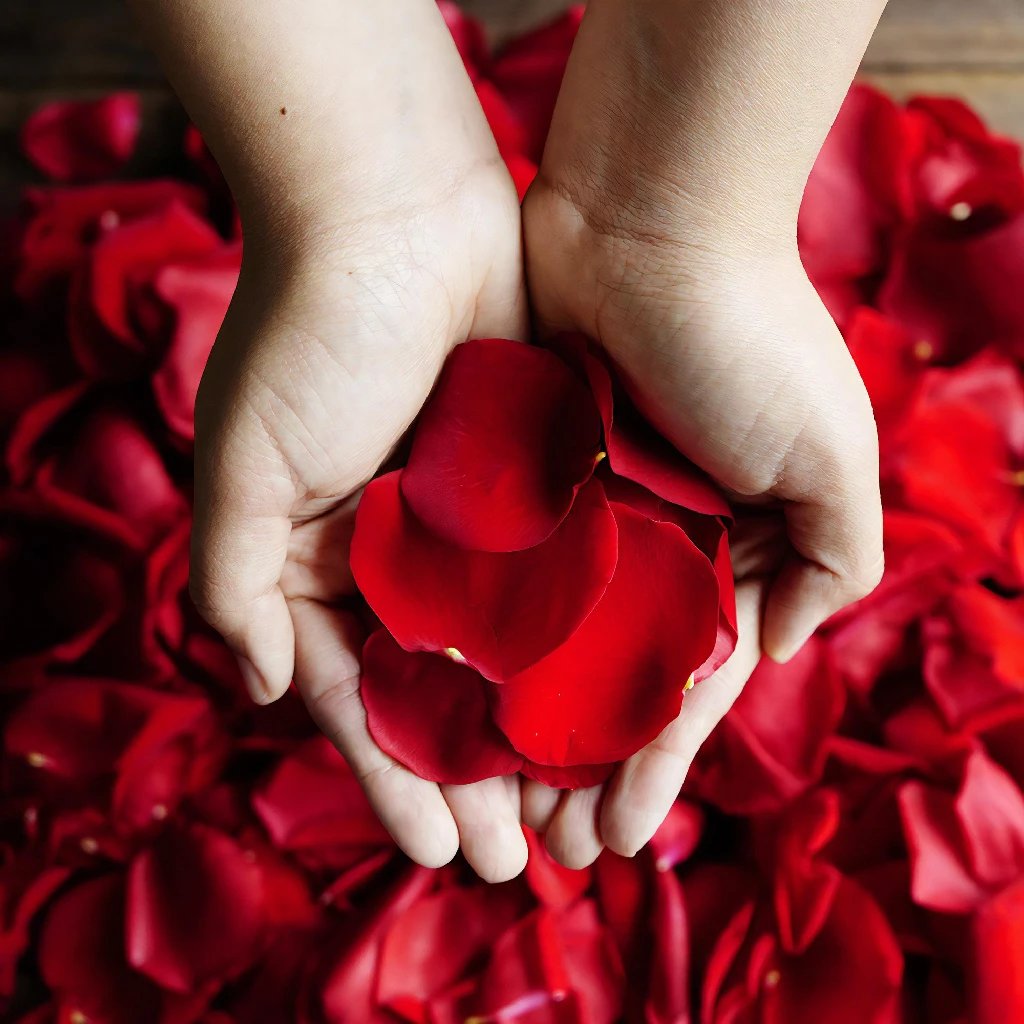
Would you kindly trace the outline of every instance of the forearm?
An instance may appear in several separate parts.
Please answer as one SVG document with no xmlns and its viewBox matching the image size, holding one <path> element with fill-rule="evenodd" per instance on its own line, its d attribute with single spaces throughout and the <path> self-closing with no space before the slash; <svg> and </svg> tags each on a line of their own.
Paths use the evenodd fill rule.
<svg viewBox="0 0 1024 1024">
<path fill-rule="evenodd" d="M 220 163 L 247 223 L 303 221 L 324 217 L 326 211 L 365 200 L 382 204 L 418 199 L 417 191 L 450 188 L 476 165 L 498 160 L 494 145 L 462 63 L 433 0 L 389 0 L 371 5 L 347 0 L 305 0 L 300 4 L 271 0 L 130 0 L 172 83 Z"/>
<path fill-rule="evenodd" d="M 886 0 L 601 0 L 591 0 L 570 64 L 544 160 L 544 173 L 579 175 L 582 179 L 621 182 L 624 203 L 669 202 L 670 197 L 643 194 L 648 182 L 662 182 L 678 190 L 680 196 L 718 209 L 723 216 L 760 216 L 793 223 L 806 178 L 850 84 Z"/>
</svg>

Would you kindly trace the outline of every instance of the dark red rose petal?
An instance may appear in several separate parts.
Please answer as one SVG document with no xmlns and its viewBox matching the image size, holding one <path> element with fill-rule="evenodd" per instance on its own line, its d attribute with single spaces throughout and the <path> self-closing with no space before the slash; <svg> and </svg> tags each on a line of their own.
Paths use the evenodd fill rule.
<svg viewBox="0 0 1024 1024">
<path fill-rule="evenodd" d="M 351 551 L 351 568 L 362 594 L 399 643 L 410 651 L 441 651 L 452 647 L 487 678 L 499 681 L 539 660 L 568 638 L 599 601 L 614 570 L 617 553 L 617 526 L 600 484 L 594 480 L 582 489 L 566 521 L 544 543 L 525 551 L 502 553 L 468 551 L 439 541 L 418 522 L 400 493 L 398 472 L 371 481 L 360 500 Z"/>
<path fill-rule="evenodd" d="M 899 995 L 904 960 L 899 944 L 886 917 L 872 898 L 856 883 L 843 878 L 837 888 L 827 920 L 813 943 L 798 957 L 780 957 L 777 962 L 778 983 L 766 988 L 760 1019 L 767 1024 L 815 1024 L 826 1019 L 832 1024 L 859 1024 L 900 1020 Z"/>
<path fill-rule="evenodd" d="M 169 830 L 135 857 L 128 871 L 125 937 L 128 960 L 137 970 L 171 991 L 190 992 L 214 980 L 220 981 L 246 967 L 255 955 L 265 927 L 263 884 L 259 867 L 234 839 L 221 832 L 203 825 Z"/>
<path fill-rule="evenodd" d="M 370 732 L 382 749 L 422 778 L 443 783 L 462 784 L 517 772 L 523 762 L 491 720 L 487 691 L 490 685 L 475 670 L 444 655 L 406 652 L 383 630 L 379 630 L 367 640 L 363 654 L 361 694 L 367 715 Z"/>
<path fill-rule="evenodd" d="M 1021 983 L 1021 965 L 1024 959 L 1024 878 L 989 901 L 972 919 L 972 959 L 970 975 L 974 982 L 972 996 L 973 1008 L 969 1019 L 977 1024 L 1002 1024 L 1007 1021 L 1024 1019 L 1024 987 Z"/>
<path fill-rule="evenodd" d="M 165 991 L 132 968 L 125 960 L 125 900 L 123 876 L 108 874 L 89 878 L 58 896 L 45 917 L 39 940 L 38 959 L 43 977 L 61 1006 L 69 1012 L 58 1019 L 70 1021 L 80 1019 L 73 1016 L 76 1011 L 88 1021 L 103 1021 L 112 1024 L 135 1024 L 145 1021 L 173 1024 L 196 1019 L 210 997 L 201 991 L 179 996 Z M 51 1022 L 59 1018 L 48 1016 L 45 1021 Z"/>
<path fill-rule="evenodd" d="M 98 234 L 177 202 L 198 213 L 206 209 L 206 197 L 198 187 L 175 181 L 154 180 L 74 187 L 31 188 L 26 190 L 24 199 L 30 215 L 20 240 L 19 263 L 14 278 L 14 287 L 17 294 L 26 301 L 39 302 L 51 285 L 61 282 L 84 261 Z"/>
<path fill-rule="evenodd" d="M 83 273 L 72 290 L 69 323 L 73 353 L 84 372 L 91 377 L 119 376 L 136 371 L 140 360 L 158 355 L 152 348 L 163 344 L 162 324 L 149 322 L 162 317 L 163 312 L 152 299 L 150 289 L 153 276 L 161 266 L 199 257 L 221 248 L 223 242 L 211 224 L 175 200 L 164 208 L 106 232 L 91 249 Z"/>
<path fill-rule="evenodd" d="M 539 348 L 500 339 L 469 341 L 457 347 L 446 363 L 434 393 L 420 417 L 408 463 L 402 477 L 402 493 L 425 526 L 454 545 L 487 551 L 516 551 L 536 545 L 550 535 L 570 510 L 576 490 L 591 476 L 600 444 L 600 423 L 585 387 L 554 354 Z"/>
<path fill-rule="evenodd" d="M 708 559 L 672 524 L 653 522 L 625 505 L 612 504 L 619 528 L 619 562 L 603 599 L 570 639 L 543 660 L 494 690 L 495 718 L 516 749 L 532 761 L 552 765 L 599 764 L 629 757 L 653 738 L 679 713 L 684 685 L 691 673 L 707 659 L 715 644 L 718 616 L 718 583 Z"/>
<path fill-rule="evenodd" d="M 174 321 L 168 348 L 152 378 L 154 398 L 169 427 L 176 436 L 186 441 L 194 439 L 193 415 L 198 385 L 214 342 L 222 324 L 237 282 L 241 258 L 241 243 L 232 243 L 183 263 L 170 264 L 160 269 L 154 279 L 155 293 L 173 311 Z"/>
<path fill-rule="evenodd" d="M 389 837 L 371 809 L 357 780 L 341 756 L 324 736 L 307 741 L 279 762 L 273 773 L 252 797 L 253 807 L 275 844 L 315 867 L 325 865 L 335 867 L 352 857 L 339 855 L 338 850 L 365 850 L 386 845 Z"/>
<path fill-rule="evenodd" d="M 85 181 L 110 176 L 116 173 L 133 153 L 140 126 L 140 101 L 135 93 L 115 93 L 97 100 L 54 102 L 41 107 L 25 122 L 21 138 L 23 150 L 32 163 L 44 173 L 59 181 Z"/>
</svg>

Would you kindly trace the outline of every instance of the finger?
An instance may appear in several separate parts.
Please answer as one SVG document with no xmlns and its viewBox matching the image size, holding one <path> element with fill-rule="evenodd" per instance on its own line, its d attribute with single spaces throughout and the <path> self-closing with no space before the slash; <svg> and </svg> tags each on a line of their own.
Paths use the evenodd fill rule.
<svg viewBox="0 0 1024 1024">
<path fill-rule="evenodd" d="M 533 780 L 524 778 L 521 785 L 522 822 L 540 834 L 546 832 L 562 796 L 562 791 L 547 786 Z"/>
<path fill-rule="evenodd" d="M 843 474 L 843 482 L 825 490 L 823 500 L 788 504 L 785 510 L 788 538 L 794 554 L 786 561 L 771 587 L 761 636 L 765 653 L 780 663 L 792 658 L 822 622 L 845 606 L 869 594 L 880 581 L 884 567 L 881 502 L 878 485 L 877 455 L 869 453 L 854 462 L 853 458 Z"/>
<path fill-rule="evenodd" d="M 279 582 L 286 559 L 291 528 L 289 514 L 295 488 L 275 451 L 252 439 L 240 451 L 220 449 L 215 443 L 208 447 L 197 441 L 194 523 L 192 537 L 189 587 L 192 598 L 202 617 L 221 634 L 236 655 L 251 699 L 264 705 L 280 697 L 291 683 L 294 661 L 294 637 L 291 617 Z"/>
<path fill-rule="evenodd" d="M 545 841 L 548 850 L 555 859 L 566 867 L 572 869 L 581 869 L 593 863 L 601 853 L 604 845 L 598 830 L 598 811 L 605 786 L 598 786 L 564 792 L 547 830 Z"/>
<path fill-rule="evenodd" d="M 288 557 L 281 576 L 280 585 L 287 598 L 304 598 L 331 603 L 354 593 L 356 588 L 351 572 L 349 556 L 355 521 L 355 514 L 362 491 L 358 491 L 322 515 L 293 526 L 289 542 Z"/>
<path fill-rule="evenodd" d="M 609 783 L 600 818 L 600 837 L 610 850 L 624 856 L 632 856 L 648 842 L 665 819 L 682 786 L 697 751 L 730 708 L 755 667 L 760 655 L 759 632 L 763 582 L 742 583 L 737 589 L 738 643 L 732 656 L 714 675 L 703 681 L 687 693 L 680 716 L 667 726 L 655 740 L 623 763 Z"/>
<path fill-rule="evenodd" d="M 342 753 L 361 784 L 374 811 L 400 848 L 413 860 L 426 867 L 438 867 L 450 861 L 458 850 L 460 833 L 437 784 L 419 778 L 380 749 L 370 735 L 358 686 L 360 630 L 350 615 L 312 601 L 299 599 L 290 603 L 296 631 L 296 685 L 316 723 Z"/>
<path fill-rule="evenodd" d="M 528 851 L 520 822 L 518 800 L 513 793 L 518 794 L 518 783 L 515 777 L 497 777 L 466 785 L 444 785 L 441 790 L 457 825 L 461 848 L 468 863 L 484 881 L 493 883 L 506 881 L 520 874 L 526 865 Z"/>
</svg>

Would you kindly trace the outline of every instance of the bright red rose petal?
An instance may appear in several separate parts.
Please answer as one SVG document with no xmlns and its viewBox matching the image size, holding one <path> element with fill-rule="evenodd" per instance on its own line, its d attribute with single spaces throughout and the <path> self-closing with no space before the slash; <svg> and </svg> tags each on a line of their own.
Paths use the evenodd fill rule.
<svg viewBox="0 0 1024 1024">
<path fill-rule="evenodd" d="M 138 95 L 131 93 L 115 93 L 97 100 L 54 102 L 43 106 L 30 117 L 22 129 L 22 146 L 26 155 L 36 167 L 52 178 L 62 181 L 83 181 L 112 176 L 129 159 L 134 151 L 140 124 L 140 105 Z"/>
<path fill-rule="evenodd" d="M 614 570 L 617 553 L 617 526 L 600 484 L 594 480 L 582 489 L 569 516 L 548 540 L 534 548 L 511 553 L 471 552 L 439 541 L 420 524 L 401 496 L 398 472 L 373 480 L 365 490 L 358 509 L 351 551 L 351 568 L 362 594 L 396 639 L 407 650 L 441 651 L 452 647 L 486 677 L 499 681 L 539 660 L 567 639 L 598 603 Z M 547 599 L 556 592 L 559 600 Z"/>
<path fill-rule="evenodd" d="M 724 497 L 711 480 L 653 428 L 637 411 L 627 397 L 614 386 L 609 371 L 602 360 L 589 352 L 585 358 L 585 367 L 603 424 L 609 462 L 614 472 L 647 488 L 663 499 L 682 508 L 713 516 L 731 517 L 730 509 Z"/>
<path fill-rule="evenodd" d="M 420 417 L 408 463 L 402 477 L 402 493 L 427 527 L 452 544 L 487 551 L 516 551 L 536 545 L 550 535 L 570 510 L 576 490 L 591 476 L 600 444 L 600 422 L 585 387 L 553 352 L 502 339 L 470 341 L 457 347 L 448 359 L 434 393 Z"/>
<path fill-rule="evenodd" d="M 364 648 L 361 693 L 370 731 L 382 749 L 424 779 L 445 783 L 462 784 L 517 772 L 523 761 L 493 723 L 488 706 L 487 683 L 476 671 L 443 655 L 406 652 L 383 630 L 379 630 L 369 638 Z"/>
<path fill-rule="evenodd" d="M 603 599 L 572 637 L 549 656 L 495 689 L 495 718 L 520 754 L 547 765 L 594 764 L 620 760 L 636 752 L 678 714 L 687 677 L 706 660 L 715 645 L 718 620 L 718 583 L 708 559 L 673 524 L 653 522 L 624 505 L 612 504 L 619 528 L 619 562 Z"/>
</svg>

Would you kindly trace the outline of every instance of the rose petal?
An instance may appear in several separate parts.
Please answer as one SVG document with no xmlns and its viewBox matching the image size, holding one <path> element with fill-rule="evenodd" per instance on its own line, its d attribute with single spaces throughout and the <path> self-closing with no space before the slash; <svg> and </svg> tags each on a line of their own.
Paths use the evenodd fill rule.
<svg viewBox="0 0 1024 1024">
<path fill-rule="evenodd" d="M 341 756 L 324 736 L 306 742 L 280 761 L 267 781 L 252 797 L 253 806 L 274 842 L 281 848 L 295 854 L 312 867 L 338 867 L 351 862 L 353 851 L 359 853 L 388 844 L 388 835 L 373 813 L 357 780 Z"/>
<path fill-rule="evenodd" d="M 155 292 L 174 312 L 174 322 L 168 348 L 152 378 L 154 398 L 169 427 L 177 437 L 190 442 L 194 437 L 193 415 L 198 385 L 214 342 L 220 329 L 237 282 L 241 257 L 241 244 L 233 243 L 197 257 L 192 261 L 165 266 L 154 277 Z"/>
<path fill-rule="evenodd" d="M 614 570 L 617 553 L 617 526 L 599 483 L 593 481 L 583 488 L 568 517 L 546 542 L 525 551 L 505 553 L 475 552 L 448 545 L 428 532 L 410 511 L 400 492 L 398 472 L 371 481 L 360 500 L 351 550 L 351 569 L 362 594 L 396 639 L 407 650 L 442 651 L 451 647 L 488 679 L 501 680 L 539 660 L 570 636 L 599 601 Z"/>
<path fill-rule="evenodd" d="M 457 888 L 452 887 L 427 896 L 395 920 L 382 943 L 377 984 L 377 997 L 380 1003 L 407 1021 L 430 1021 L 428 1005 L 431 998 L 461 979 L 467 969 L 487 956 L 504 931 L 512 925 L 523 910 L 523 898 L 511 889 Z"/>
<path fill-rule="evenodd" d="M 35 188 L 26 190 L 25 199 L 31 215 L 22 235 L 15 284 L 16 293 L 26 301 L 39 302 L 53 283 L 66 283 L 67 275 L 81 265 L 95 241 L 96 233 L 109 229 L 103 225 L 119 224 L 162 209 L 175 201 L 200 214 L 206 208 L 206 197 L 200 188 L 177 181 L 154 180 L 74 187 Z"/>
<path fill-rule="evenodd" d="M 1024 960 L 1024 879 L 996 896 L 980 909 L 972 921 L 971 968 L 973 1008 L 969 1020 L 977 1024 L 995 1024 L 1024 1019 L 1024 984 L 1020 967 Z"/>
<path fill-rule="evenodd" d="M 383 629 L 369 637 L 363 651 L 361 694 L 371 734 L 382 749 L 422 778 L 444 783 L 462 784 L 517 772 L 522 760 L 492 721 L 488 705 L 487 682 L 474 670 L 443 655 L 405 652 Z"/>
<path fill-rule="evenodd" d="M 735 597 L 735 587 L 726 522 L 719 516 L 697 513 L 673 504 L 632 480 L 603 471 L 598 475 L 610 500 L 624 504 L 654 521 L 672 523 L 678 526 L 696 546 L 712 563 L 719 586 L 719 626 L 714 650 L 706 661 L 694 674 L 695 681 L 699 682 L 713 674 L 734 652 L 738 636 Z"/>
<path fill-rule="evenodd" d="M 909 852 L 912 875 L 911 892 L 916 903 L 935 910 L 953 913 L 973 911 L 984 900 L 985 890 L 973 876 L 968 865 L 968 855 L 952 796 L 937 789 L 916 781 L 904 783 L 899 792 L 899 806 Z"/>
<path fill-rule="evenodd" d="M 974 752 L 966 761 L 961 790 L 956 799 L 956 810 L 961 822 L 972 872 L 982 884 L 998 889 L 1024 875 L 1024 797 L 1011 777 L 980 750 Z"/>
<path fill-rule="evenodd" d="M 136 969 L 172 991 L 189 992 L 213 980 L 222 980 L 247 967 L 254 956 L 264 928 L 263 891 L 258 866 L 231 837 L 203 825 L 167 830 L 155 844 L 141 851 L 131 863 L 128 874 L 125 938 L 129 961 Z"/>
<path fill-rule="evenodd" d="M 521 771 L 524 776 L 552 788 L 559 789 L 576 789 L 587 788 L 603 783 L 609 779 L 617 766 L 613 763 L 590 765 L 586 764 L 565 766 L 555 766 L 524 760 Z"/>
<path fill-rule="evenodd" d="M 591 475 L 599 448 L 599 421 L 586 389 L 559 358 L 549 351 L 511 341 L 495 339 L 466 342 L 456 348 L 446 363 L 434 393 L 419 418 L 407 467 L 402 476 L 402 493 L 424 525 L 451 544 L 487 551 L 511 551 L 529 548 L 547 538 L 568 513 L 577 490 Z"/>
<path fill-rule="evenodd" d="M 200 991 L 181 996 L 164 992 L 147 978 L 132 969 L 125 959 L 124 938 L 125 902 L 123 877 L 108 874 L 86 880 L 59 896 L 46 916 L 40 936 L 38 958 L 44 979 L 68 1013 L 62 1020 L 75 1020 L 75 1011 L 86 1019 L 114 1024 L 137 1024 L 141 1020 L 172 1024 L 195 1019 L 210 996 Z"/>
<path fill-rule="evenodd" d="M 859 1024 L 899 1020 L 899 997 L 904 961 L 899 945 L 881 909 L 859 885 L 843 877 L 837 887 L 828 918 L 814 941 L 801 955 L 778 959 L 776 984 L 765 987 L 760 1019 L 767 1024 L 815 1024 L 826 1019 L 832 1024 Z"/>
<path fill-rule="evenodd" d="M 654 522 L 624 505 L 612 504 L 619 528 L 619 561 L 603 600 L 569 640 L 544 659 L 495 689 L 495 718 L 518 751 L 535 762 L 554 765 L 593 764 L 620 760 L 636 752 L 679 713 L 685 681 L 709 656 L 716 639 L 718 615 L 718 583 L 709 561 L 675 525 Z"/>
<path fill-rule="evenodd" d="M 47 104 L 35 112 L 24 124 L 21 137 L 23 151 L 32 163 L 50 177 L 62 181 L 83 181 L 111 176 L 117 172 L 133 153 L 140 126 L 140 99 L 135 93 L 115 93 L 96 100 L 56 102 Z"/>
<path fill-rule="evenodd" d="M 589 351 L 584 360 L 585 368 L 602 420 L 609 463 L 614 472 L 641 485 L 672 504 L 706 515 L 730 518 L 731 512 L 727 501 L 709 477 L 690 462 L 643 418 L 621 388 L 615 386 L 611 375 L 602 357 Z"/>
</svg>

